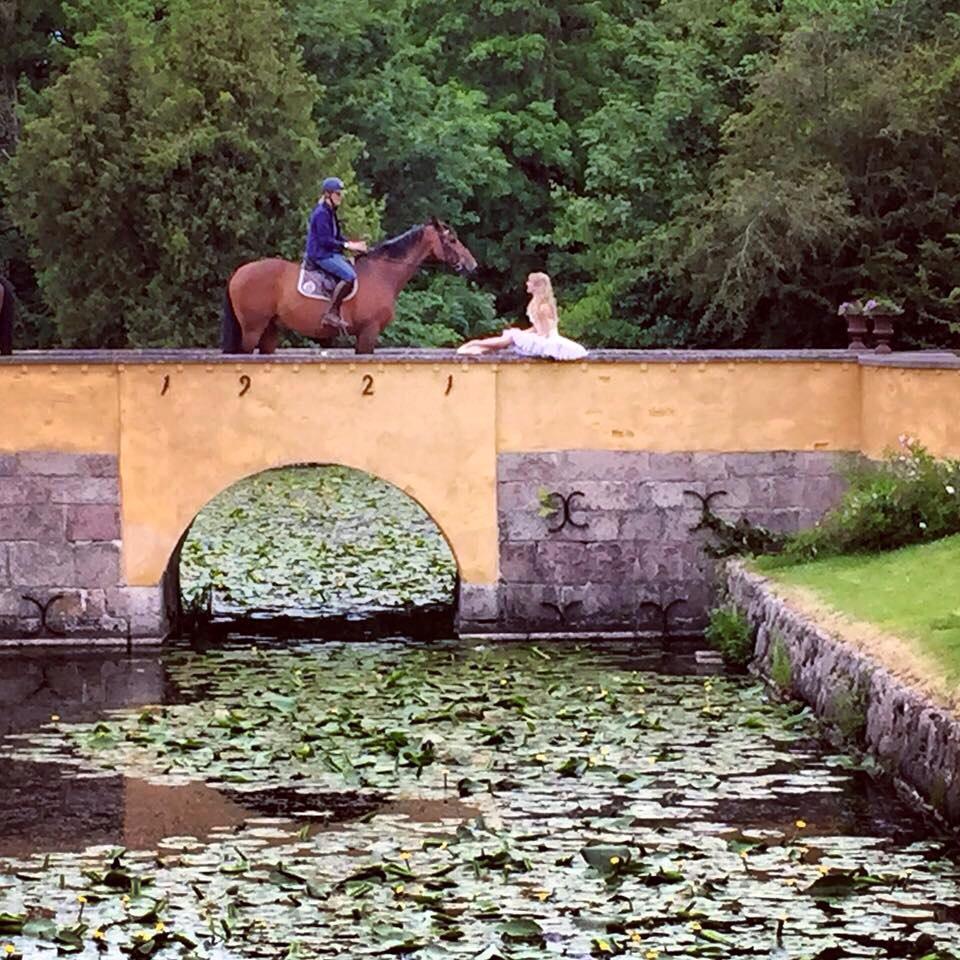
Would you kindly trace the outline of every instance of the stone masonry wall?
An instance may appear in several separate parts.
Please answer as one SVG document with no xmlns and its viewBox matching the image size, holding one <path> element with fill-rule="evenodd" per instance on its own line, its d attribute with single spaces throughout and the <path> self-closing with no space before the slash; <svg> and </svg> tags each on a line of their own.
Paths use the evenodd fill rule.
<svg viewBox="0 0 960 960">
<path fill-rule="evenodd" d="M 163 636 L 167 629 L 161 587 L 131 587 L 123 584 L 120 563 L 120 533 L 118 464 L 115 456 L 53 452 L 26 452 L 0 455 L 0 639 L 39 640 L 58 638 L 138 638 Z"/>
<path fill-rule="evenodd" d="M 746 570 L 740 562 L 729 562 L 725 574 L 725 588 L 730 600 L 743 612 L 756 632 L 754 665 L 759 672 L 781 684 L 813 707 L 817 715 L 863 737 L 868 749 L 890 773 L 907 782 L 951 822 L 960 823 L 960 721 L 897 678 L 874 659 L 819 628 L 774 594 L 767 580 Z"/>
<path fill-rule="evenodd" d="M 501 455 L 498 462 L 498 513 L 501 579 L 496 586 L 463 585 L 458 603 L 461 632 L 610 631 L 681 633 L 702 630 L 714 591 L 714 562 L 703 549 L 713 535 L 702 526 L 707 510 L 731 522 L 742 518 L 776 531 L 792 531 L 811 524 L 841 496 L 838 455 L 814 452 L 722 453 L 668 453 L 593 451 Z M 115 456 L 52 452 L 0 454 L 0 639 L 160 638 L 168 631 L 162 587 L 130 587 L 122 582 L 118 466 Z"/>
<path fill-rule="evenodd" d="M 566 451 L 546 453 L 501 455 L 498 464 L 498 499 L 501 577 L 497 597 L 469 598 L 477 609 L 486 608 L 486 623 L 472 625 L 507 631 L 634 631 L 693 632 L 703 629 L 714 591 L 714 562 L 703 550 L 713 535 L 701 526 L 706 508 L 732 523 L 741 518 L 781 533 L 811 525 L 839 499 L 845 484 L 839 472 L 843 456 L 831 453 L 783 451 L 756 453 L 666 453 L 599 451 Z M 541 516 L 541 497 L 557 512 Z"/>
</svg>

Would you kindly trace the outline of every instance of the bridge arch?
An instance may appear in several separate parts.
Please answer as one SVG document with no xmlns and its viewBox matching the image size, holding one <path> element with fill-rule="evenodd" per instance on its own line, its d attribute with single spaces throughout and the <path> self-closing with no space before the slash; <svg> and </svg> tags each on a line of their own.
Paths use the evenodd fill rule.
<svg viewBox="0 0 960 960">
<path fill-rule="evenodd" d="M 369 529 L 375 530 L 378 525 L 388 526 L 397 522 L 389 510 L 413 506 L 416 515 L 408 518 L 414 522 L 408 532 L 410 536 L 426 533 L 436 535 L 443 546 L 440 550 L 448 556 L 453 568 L 448 600 L 432 601 L 430 605 L 436 611 L 436 604 L 448 605 L 451 611 L 455 608 L 460 580 L 460 566 L 452 540 L 424 505 L 407 491 L 381 477 L 340 463 L 295 462 L 253 473 L 241 478 L 218 492 L 200 508 L 182 532 L 171 554 L 163 580 L 165 605 L 170 623 L 175 624 L 181 620 L 184 596 L 182 574 L 183 549 L 201 516 L 216 502 L 233 491 L 240 492 L 244 489 L 254 496 L 259 492 L 251 483 L 260 480 L 269 485 L 271 478 L 282 484 L 288 484 L 287 495 L 309 490 L 312 484 L 330 483 L 330 474 L 324 472 L 329 468 L 341 468 L 344 472 L 331 481 L 337 484 L 347 481 L 348 492 L 352 473 L 363 484 L 362 478 L 372 482 L 370 492 L 374 492 L 374 483 L 390 488 L 385 504 L 386 511 L 380 525 L 375 517 Z M 322 516 L 318 516 L 314 533 L 317 538 L 323 538 Z M 391 591 L 389 575 L 382 585 L 388 595 Z M 299 478 L 287 471 L 302 470 L 307 475 Z M 402 558 L 397 558 L 397 567 L 402 568 Z M 310 509 L 304 520 L 310 524 Z M 364 495 L 367 490 L 351 491 Z M 255 511 L 257 501 L 252 501 Z M 297 483 L 300 478 L 306 483 Z"/>
</svg>

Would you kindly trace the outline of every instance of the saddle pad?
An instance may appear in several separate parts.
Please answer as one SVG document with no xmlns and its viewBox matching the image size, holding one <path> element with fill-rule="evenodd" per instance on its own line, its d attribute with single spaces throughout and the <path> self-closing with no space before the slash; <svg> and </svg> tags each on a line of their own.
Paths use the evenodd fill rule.
<svg viewBox="0 0 960 960">
<path fill-rule="evenodd" d="M 309 298 L 329 301 L 336 286 L 338 279 L 322 271 L 310 269 L 301 261 L 297 287 L 300 294 Z M 349 294 L 344 298 L 344 302 L 355 297 L 358 285 L 356 280 Z"/>
</svg>

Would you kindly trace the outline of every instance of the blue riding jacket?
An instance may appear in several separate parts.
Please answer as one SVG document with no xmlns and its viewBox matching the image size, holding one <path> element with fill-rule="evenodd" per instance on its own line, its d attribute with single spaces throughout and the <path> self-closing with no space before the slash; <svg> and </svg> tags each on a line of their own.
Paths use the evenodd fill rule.
<svg viewBox="0 0 960 960">
<path fill-rule="evenodd" d="M 329 204 L 321 200 L 317 205 L 311 215 L 308 228 L 305 255 L 307 260 L 316 263 L 334 255 L 343 254 L 345 240 L 334 208 Z"/>
</svg>

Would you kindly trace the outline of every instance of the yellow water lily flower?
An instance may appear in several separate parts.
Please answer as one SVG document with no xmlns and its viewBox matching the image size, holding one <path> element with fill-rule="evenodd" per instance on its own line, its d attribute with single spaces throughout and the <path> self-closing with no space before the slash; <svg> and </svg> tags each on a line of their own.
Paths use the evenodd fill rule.
<svg viewBox="0 0 960 960">
<path fill-rule="evenodd" d="M 100 928 L 98 928 L 93 931 L 91 935 L 92 939 L 97 940 L 102 940 L 105 936 L 104 931 Z"/>
<path fill-rule="evenodd" d="M 620 857 L 615 855 L 614 855 L 609 858 L 609 862 L 613 865 L 616 865 L 620 863 Z"/>
<path fill-rule="evenodd" d="M 535 891 L 535 894 L 540 901 L 543 902 L 551 896 L 551 891 L 543 889 Z"/>
<path fill-rule="evenodd" d="M 165 924 L 161 921 L 157 921 L 154 928 L 155 932 L 160 933 L 165 932 Z"/>
<path fill-rule="evenodd" d="M 803 819 L 799 819 L 795 821 L 795 826 L 799 829 L 804 829 L 807 825 L 806 821 L 802 820 Z"/>
<path fill-rule="evenodd" d="M 9 955 L 15 952 L 15 947 L 11 944 L 4 944 L 4 952 Z"/>
<path fill-rule="evenodd" d="M 603 939 L 598 939 L 596 942 L 597 948 L 602 952 L 612 952 L 609 942 Z"/>
</svg>

